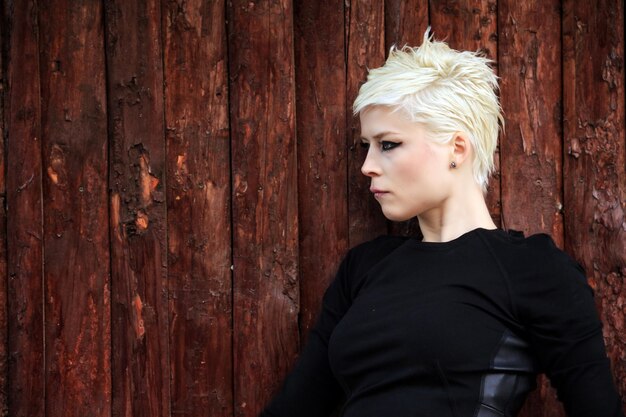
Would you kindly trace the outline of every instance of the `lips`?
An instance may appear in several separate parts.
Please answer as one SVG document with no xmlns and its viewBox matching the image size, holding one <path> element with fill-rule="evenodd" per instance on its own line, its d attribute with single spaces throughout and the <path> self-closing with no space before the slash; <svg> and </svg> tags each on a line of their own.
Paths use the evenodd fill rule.
<svg viewBox="0 0 626 417">
<path fill-rule="evenodd" d="M 375 198 L 378 198 L 383 196 L 389 192 L 382 190 L 381 190 L 374 187 L 371 187 L 370 190 L 374 195 Z"/>
</svg>

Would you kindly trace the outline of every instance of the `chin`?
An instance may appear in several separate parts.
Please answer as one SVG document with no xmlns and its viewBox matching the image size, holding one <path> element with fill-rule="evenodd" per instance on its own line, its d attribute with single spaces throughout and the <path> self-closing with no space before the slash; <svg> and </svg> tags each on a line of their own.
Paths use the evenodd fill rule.
<svg viewBox="0 0 626 417">
<path fill-rule="evenodd" d="M 388 220 L 396 222 L 401 222 L 409 220 L 414 217 L 416 216 L 412 214 L 408 214 L 393 212 L 382 210 L 383 214 Z"/>
</svg>

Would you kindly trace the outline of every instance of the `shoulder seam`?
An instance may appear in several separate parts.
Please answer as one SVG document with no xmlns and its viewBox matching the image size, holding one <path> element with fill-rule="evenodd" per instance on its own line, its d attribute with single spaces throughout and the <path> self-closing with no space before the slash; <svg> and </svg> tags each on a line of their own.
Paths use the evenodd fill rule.
<svg viewBox="0 0 626 417">
<path fill-rule="evenodd" d="M 520 321 L 520 325 L 521 324 L 519 312 L 518 307 L 514 300 L 510 278 L 508 273 L 496 255 L 492 247 L 487 240 L 482 234 L 477 234 L 487 248 L 492 258 L 496 264 L 501 273 L 503 277 L 504 283 L 506 287 L 508 300 L 512 310 L 514 316 L 516 320 Z"/>
</svg>

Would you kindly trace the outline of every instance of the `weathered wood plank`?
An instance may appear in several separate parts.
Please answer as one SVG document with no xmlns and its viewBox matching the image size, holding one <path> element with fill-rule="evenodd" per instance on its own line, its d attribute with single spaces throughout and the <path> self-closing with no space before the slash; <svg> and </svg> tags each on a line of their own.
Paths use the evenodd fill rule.
<svg viewBox="0 0 626 417">
<path fill-rule="evenodd" d="M 428 0 L 385 0 L 385 35 L 386 51 L 387 53 L 393 44 L 400 48 L 406 45 L 414 47 L 421 45 L 423 39 L 423 35 L 428 26 L 429 12 L 429 7 Z M 412 219 L 404 222 L 389 222 L 389 232 L 394 235 L 417 236 L 421 236 L 418 222 L 416 217 Z"/>
<path fill-rule="evenodd" d="M 317 315 L 324 290 L 329 284 L 348 245 L 347 182 L 347 163 L 345 145 L 345 70 L 343 0 L 320 2 L 297 0 L 294 5 L 296 87 L 296 105 L 298 141 L 298 183 L 299 231 L 300 326 L 301 336 L 305 337 Z"/>
<path fill-rule="evenodd" d="M 295 143 L 295 105 L 293 55 L 293 13 L 291 0 L 257 3 L 241 0 L 235 0 L 228 3 L 229 40 L 233 197 L 234 306 L 234 398 L 236 416 L 256 416 L 293 362 L 298 350 L 298 327 L 297 318 L 299 303 L 297 268 L 298 241 L 296 152 Z"/>
<path fill-rule="evenodd" d="M 564 0 L 563 8 L 564 173 L 565 247 L 585 268 L 595 292 L 597 302 L 604 325 L 604 334 L 609 355 L 615 370 L 615 379 L 622 397 L 626 399 L 626 326 L 623 303 L 626 298 L 626 237 L 625 220 L 626 182 L 624 92 L 624 2 L 608 0 L 585 2 Z"/>
<path fill-rule="evenodd" d="M 385 0 L 385 37 L 386 51 L 389 51 L 392 45 L 399 47 L 406 45 L 415 47 L 420 45 L 423 39 L 423 35 L 427 28 L 429 23 L 429 7 L 428 0 Z"/>
<path fill-rule="evenodd" d="M 560 24 L 560 4 L 559 0 L 519 2 L 510 0 L 499 0 L 498 5 L 498 35 L 500 95 L 506 123 L 506 133 L 501 139 L 500 151 L 501 165 L 502 211 L 502 223 L 508 228 L 524 231 L 527 235 L 540 232 L 551 234 L 559 246 L 563 246 L 562 185 L 561 71 Z M 557 402 L 555 394 L 544 377 L 539 379 L 539 388 L 529 398 L 521 415 L 531 417 L 564 415 L 562 408 Z"/>
<path fill-rule="evenodd" d="M 2 30 L 0 30 L 0 307 L 0 342 L 0 416 L 4 417 L 8 415 L 8 393 L 9 389 L 8 380 L 8 329 L 9 325 L 8 320 L 9 314 L 8 299 L 7 295 L 8 289 L 7 228 L 7 221 L 6 178 L 5 174 L 7 165 L 6 163 L 5 138 L 5 127 L 6 123 L 4 110 L 5 106 L 6 83 L 4 65 L 5 60 L 4 53 L 4 35 Z M 6 27 L 8 22 L 5 20 L 4 5 L 0 0 L 0 27 Z"/>
<path fill-rule="evenodd" d="M 385 58 L 384 2 L 373 0 L 351 0 L 347 3 L 346 16 L 347 70 L 346 111 L 346 125 L 348 156 L 348 202 L 349 224 L 349 243 L 351 247 L 376 236 L 387 232 L 387 223 L 378 203 L 373 197 L 369 190 L 370 180 L 361 173 L 360 169 L 366 155 L 365 150 L 360 147 L 360 129 L 359 120 L 352 115 L 352 104 L 357 96 L 360 86 L 366 81 L 368 69 L 383 66 Z"/>
<path fill-rule="evenodd" d="M 430 0 L 430 22 L 436 39 L 445 40 L 453 48 L 460 50 L 481 50 L 486 56 L 495 61 L 498 57 L 497 42 L 497 2 L 493 0 L 444 0 L 438 1 Z M 492 217 L 496 225 L 502 225 L 501 216 L 500 173 L 500 153 L 498 148 L 495 155 L 495 170 L 489 182 L 487 198 L 487 204 Z M 493 64 L 497 67 L 497 62 Z"/>
<path fill-rule="evenodd" d="M 107 120 L 106 115 L 103 10 L 100 2 L 53 0 L 40 3 L 40 30 L 43 164 L 45 168 L 43 201 L 45 269 L 44 274 L 45 298 L 45 407 L 47 416 L 109 416 L 111 412 L 110 343 L 109 244 L 107 182 Z"/>
<path fill-rule="evenodd" d="M 8 59 L 6 63 L 6 83 L 7 89 L 4 93 L 4 113 L 7 157 L 6 200 L 8 210 L 7 239 L 8 304 L 1 304 L 8 309 L 9 355 L 8 378 L 10 382 L 7 393 L 10 415 L 18 417 L 44 417 L 44 367 L 42 259 L 43 253 L 42 238 L 43 232 L 41 198 L 42 194 L 41 133 L 41 113 L 39 63 L 39 48 L 36 1 L 30 1 L 17 8 L 12 2 L 5 2 L 4 7 L 3 25 Z"/>
<path fill-rule="evenodd" d="M 133 2 L 114 0 L 106 3 L 106 38 L 110 165 L 109 182 L 111 191 L 110 202 L 112 310 L 112 415 L 169 416 L 169 373 L 166 268 L 166 244 L 164 187 L 165 167 L 165 144 L 163 120 L 163 88 L 160 5 L 157 1 Z"/>
<path fill-rule="evenodd" d="M 44 393 L 43 289 L 43 244 L 43 214 L 41 208 L 41 105 L 39 85 L 39 29 L 37 25 L 37 3 L 31 0 L 22 7 L 13 7 L 12 1 L 4 4 L 3 26 L 9 30 L 4 32 L 8 55 L 6 81 L 7 89 L 4 93 L 4 115 L 7 145 L 7 157 L 6 200 L 12 218 L 7 223 L 8 316 L 9 314 L 8 331 L 11 336 L 8 342 L 9 359 L 8 378 L 11 382 L 7 393 L 11 416 L 20 417 L 44 417 Z"/>
<path fill-rule="evenodd" d="M 500 96 L 506 122 L 506 134 L 501 143 L 501 181 L 503 206 L 502 211 L 503 221 L 507 227 L 530 233 L 543 232 L 549 233 L 562 247 L 562 189 L 561 172 L 562 168 L 561 89 L 560 5 L 559 0 L 517 2 L 509 0 L 500 0 L 498 8 L 499 18 L 499 56 Z"/>
<path fill-rule="evenodd" d="M 230 197 L 230 158 L 225 10 L 225 1 L 195 1 L 169 1 L 163 10 L 164 45 L 165 55 L 167 150 L 168 252 L 171 390 L 171 415 L 229 417 L 233 415 L 231 322 L 232 314 Z"/>
</svg>

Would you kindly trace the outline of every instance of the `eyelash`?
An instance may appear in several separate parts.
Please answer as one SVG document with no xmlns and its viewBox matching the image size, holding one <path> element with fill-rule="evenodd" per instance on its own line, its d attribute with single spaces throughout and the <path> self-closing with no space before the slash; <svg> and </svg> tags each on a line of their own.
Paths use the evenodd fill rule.
<svg viewBox="0 0 626 417">
<path fill-rule="evenodd" d="M 386 152 L 391 150 L 396 147 L 400 145 L 400 143 L 388 141 L 382 141 L 381 144 L 381 151 Z M 370 144 L 367 142 L 361 142 L 361 147 L 365 149 L 369 149 Z"/>
</svg>

